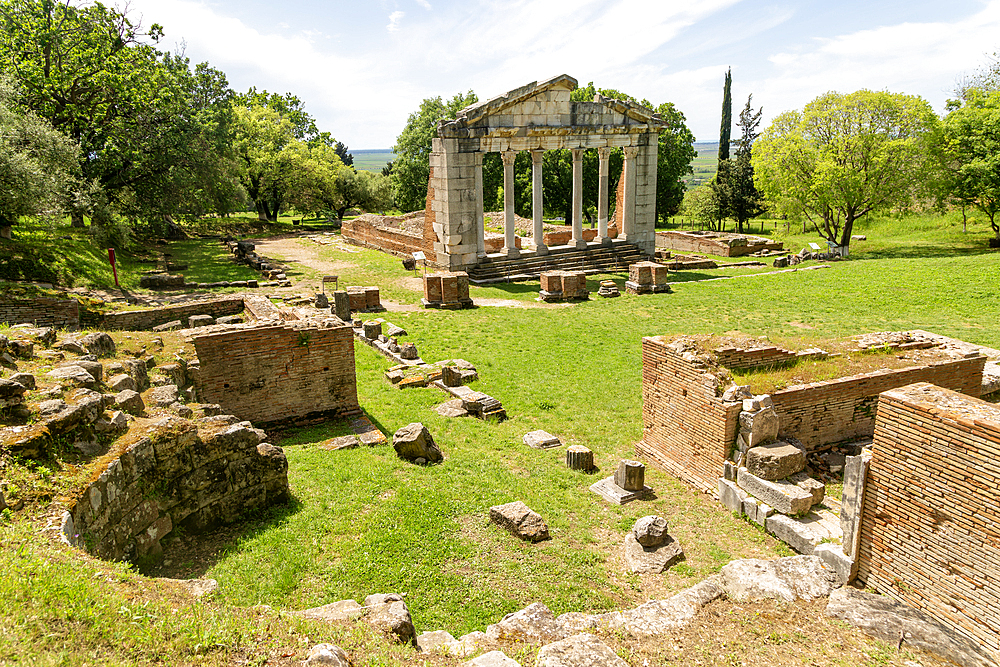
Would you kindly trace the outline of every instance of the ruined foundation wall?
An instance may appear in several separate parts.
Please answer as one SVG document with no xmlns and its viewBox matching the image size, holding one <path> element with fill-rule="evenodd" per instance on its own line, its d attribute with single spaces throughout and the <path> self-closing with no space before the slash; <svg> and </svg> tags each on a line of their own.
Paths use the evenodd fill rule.
<svg viewBox="0 0 1000 667">
<path fill-rule="evenodd" d="M 220 404 L 226 412 L 260 424 L 318 413 L 342 415 L 357 414 L 359 410 L 356 386 L 353 331 L 350 326 L 337 319 L 319 321 L 299 321 L 259 327 L 221 328 L 192 338 L 201 365 L 194 382 L 201 402 Z"/>
<path fill-rule="evenodd" d="M 1000 407 L 925 383 L 884 392 L 879 400 L 872 458 L 864 502 L 857 578 L 869 587 L 924 610 L 942 622 L 1000 655 L 1000 494 Z"/>
<path fill-rule="evenodd" d="M 779 419 L 781 436 L 797 438 L 809 450 L 815 450 L 834 443 L 871 437 L 874 431 L 878 396 L 881 392 L 918 382 L 926 382 L 979 398 L 985 357 L 974 357 L 894 370 L 885 370 L 793 387 L 772 393 L 771 397 Z"/>
<path fill-rule="evenodd" d="M 346 240 L 354 244 L 390 253 L 400 257 L 410 257 L 414 251 L 424 251 L 429 265 L 437 265 L 433 237 L 420 237 L 400 230 L 384 227 L 378 227 L 367 220 L 356 219 L 343 222 L 341 231 L 342 237 Z"/>
<path fill-rule="evenodd" d="M 115 330 L 144 331 L 168 322 L 179 320 L 186 326 L 188 317 L 195 315 L 210 315 L 216 318 L 240 313 L 245 309 L 242 295 L 235 295 L 190 302 L 173 306 L 163 306 L 152 309 L 129 311 L 111 312 L 104 314 L 101 325 L 102 329 Z"/>
<path fill-rule="evenodd" d="M 643 437 L 636 450 L 681 479 L 709 493 L 713 492 L 723 471 L 723 464 L 736 437 L 741 403 L 727 403 L 717 396 L 715 379 L 696 364 L 687 360 L 668 346 L 669 340 L 663 337 L 643 338 Z"/>
<path fill-rule="evenodd" d="M 281 449 L 259 441 L 263 434 L 244 423 L 230 425 L 223 423 L 199 428 L 192 422 L 175 417 L 169 417 L 143 427 L 133 426 L 120 456 L 112 459 L 97 479 L 86 487 L 77 501 L 64 516 L 62 530 L 69 543 L 85 548 L 99 558 L 132 560 L 161 551 L 160 540 L 178 526 L 196 532 L 236 520 L 248 511 L 286 502 L 288 498 L 287 461 Z"/>
<path fill-rule="evenodd" d="M 39 297 L 30 299 L 0 299 L 0 323 L 17 324 L 28 323 L 38 326 L 72 329 L 79 329 L 79 302 L 74 299 L 63 299 Z"/>
<path fill-rule="evenodd" d="M 750 235 L 730 235 L 743 237 L 748 240 L 746 245 L 731 245 L 716 234 L 704 235 L 683 231 L 657 231 L 656 236 L 657 246 L 670 248 L 677 251 L 710 254 L 718 256 L 733 257 L 745 256 L 764 249 L 771 250 L 783 250 L 783 244 L 779 242 L 773 242 L 763 238 Z"/>
</svg>

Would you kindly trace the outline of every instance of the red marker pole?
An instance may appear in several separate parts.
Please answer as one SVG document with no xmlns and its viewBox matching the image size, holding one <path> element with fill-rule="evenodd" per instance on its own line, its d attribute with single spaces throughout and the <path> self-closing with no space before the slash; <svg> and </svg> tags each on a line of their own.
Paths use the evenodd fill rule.
<svg viewBox="0 0 1000 667">
<path fill-rule="evenodd" d="M 112 248 L 108 248 L 109 261 L 112 267 L 115 281 L 117 287 L 121 290 L 118 280 L 116 266 L 116 261 L 115 250 Z"/>
</svg>

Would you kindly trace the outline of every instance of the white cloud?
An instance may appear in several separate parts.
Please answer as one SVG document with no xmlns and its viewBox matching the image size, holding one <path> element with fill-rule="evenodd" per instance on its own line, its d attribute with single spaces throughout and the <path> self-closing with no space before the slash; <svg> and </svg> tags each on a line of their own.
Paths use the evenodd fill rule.
<svg viewBox="0 0 1000 667">
<path fill-rule="evenodd" d="M 402 19 L 405 15 L 405 12 L 396 10 L 389 15 L 389 23 L 386 27 L 389 32 L 396 32 L 400 29 L 399 25 Z"/>
<path fill-rule="evenodd" d="M 415 0 L 418 5 L 429 11 L 432 10 L 432 6 L 428 0 Z"/>
</svg>

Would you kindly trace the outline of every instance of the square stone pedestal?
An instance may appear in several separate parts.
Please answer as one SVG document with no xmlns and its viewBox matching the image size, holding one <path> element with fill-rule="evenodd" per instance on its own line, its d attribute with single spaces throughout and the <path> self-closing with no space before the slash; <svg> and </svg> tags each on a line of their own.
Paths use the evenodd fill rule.
<svg viewBox="0 0 1000 667">
<path fill-rule="evenodd" d="M 599 495 L 610 503 L 621 505 L 625 504 L 634 500 L 642 498 L 652 492 L 651 488 L 647 486 L 643 486 L 642 490 L 634 491 L 628 491 L 616 485 L 614 480 L 614 476 L 610 476 L 595 483 L 589 487 L 591 491 Z"/>
<path fill-rule="evenodd" d="M 470 308 L 474 305 L 469 295 L 469 281 L 468 274 L 464 272 L 438 272 L 424 276 L 424 296 L 421 301 L 422 305 L 426 308 L 457 309 Z"/>
</svg>

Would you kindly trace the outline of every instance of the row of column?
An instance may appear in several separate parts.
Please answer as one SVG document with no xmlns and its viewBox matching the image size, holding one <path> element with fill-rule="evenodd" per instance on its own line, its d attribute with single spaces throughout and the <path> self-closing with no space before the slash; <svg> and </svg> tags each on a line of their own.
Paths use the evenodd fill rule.
<svg viewBox="0 0 1000 667">
<path fill-rule="evenodd" d="M 520 254 L 515 245 L 514 192 L 514 163 L 518 151 L 501 151 L 504 174 L 504 254 L 509 258 L 517 258 Z M 544 244 L 542 165 L 544 149 L 530 150 L 532 158 L 532 187 L 533 239 L 538 256 L 548 254 L 548 247 Z M 583 199 L 583 148 L 572 149 L 572 227 L 570 245 L 580 249 L 585 248 L 587 244 L 583 237 L 582 217 Z M 635 210 L 635 195 L 637 146 L 625 146 L 624 150 L 624 189 L 622 225 L 619 238 L 626 239 L 632 230 Z M 603 244 L 609 244 L 608 231 L 608 200 L 610 147 L 599 147 L 598 152 L 599 162 L 598 227 L 597 241 Z M 483 199 L 482 163 L 484 153 L 478 152 L 475 159 L 475 187 L 478 204 L 476 222 L 478 256 L 486 256 Z"/>
</svg>

